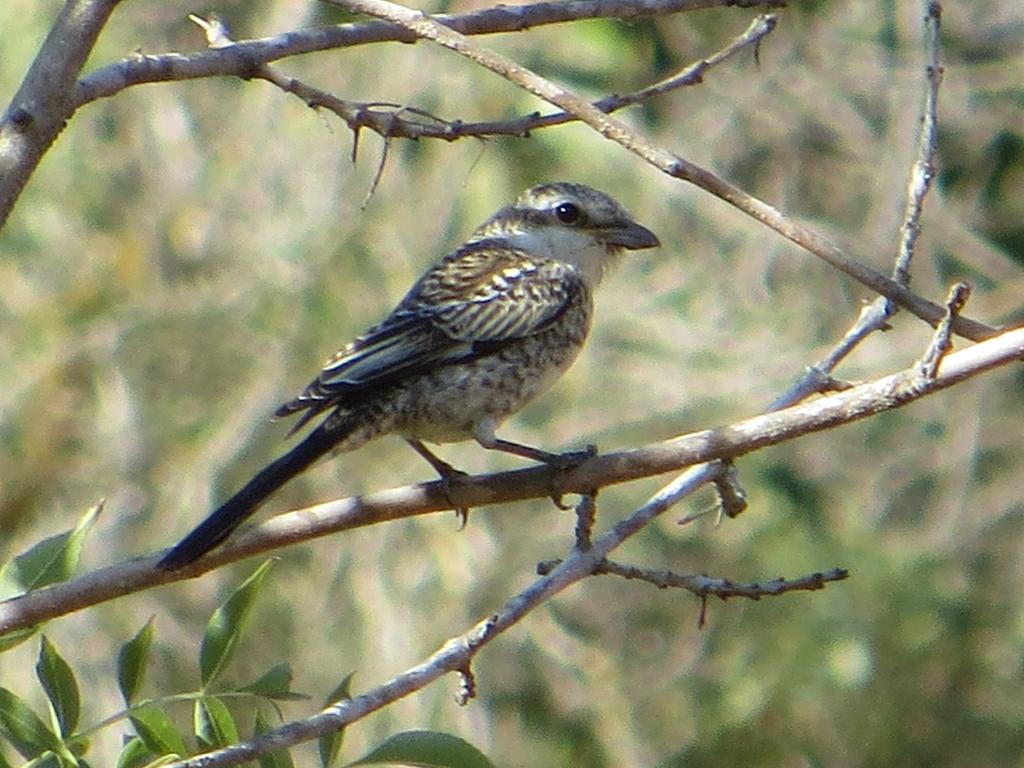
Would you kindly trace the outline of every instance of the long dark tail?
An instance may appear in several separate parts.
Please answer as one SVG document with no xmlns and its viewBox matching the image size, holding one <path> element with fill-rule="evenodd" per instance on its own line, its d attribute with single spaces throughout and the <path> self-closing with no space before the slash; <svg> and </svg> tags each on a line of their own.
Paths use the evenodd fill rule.
<svg viewBox="0 0 1024 768">
<path fill-rule="evenodd" d="M 211 514 L 159 561 L 158 568 L 165 570 L 176 570 L 191 563 L 220 544 L 272 494 L 330 450 L 348 434 L 349 430 L 335 428 L 328 432 L 319 426 L 290 451 L 267 466 L 252 478 L 246 485 Z"/>
</svg>

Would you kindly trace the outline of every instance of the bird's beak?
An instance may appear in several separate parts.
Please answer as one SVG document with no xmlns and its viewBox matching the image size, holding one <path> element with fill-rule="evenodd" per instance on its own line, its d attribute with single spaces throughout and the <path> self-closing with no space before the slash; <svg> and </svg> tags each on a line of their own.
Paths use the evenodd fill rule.
<svg viewBox="0 0 1024 768">
<path fill-rule="evenodd" d="M 630 250 L 635 250 L 659 247 L 660 242 L 657 236 L 649 229 L 635 222 L 630 222 L 626 225 L 608 228 L 603 234 L 606 241 L 610 244 Z"/>
</svg>

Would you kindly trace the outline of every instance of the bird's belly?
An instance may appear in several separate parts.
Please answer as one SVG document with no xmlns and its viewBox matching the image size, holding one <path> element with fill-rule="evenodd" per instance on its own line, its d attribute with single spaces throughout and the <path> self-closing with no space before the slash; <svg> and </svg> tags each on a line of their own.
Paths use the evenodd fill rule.
<svg viewBox="0 0 1024 768">
<path fill-rule="evenodd" d="M 398 399 L 402 401 L 401 414 L 396 424 L 396 431 L 405 436 L 437 443 L 458 442 L 474 438 L 475 425 L 486 419 L 499 423 L 520 409 L 552 385 L 574 360 L 580 348 L 580 344 L 567 344 L 558 349 L 547 348 L 531 339 L 490 356 L 467 363 L 446 366 L 407 383 Z"/>
</svg>

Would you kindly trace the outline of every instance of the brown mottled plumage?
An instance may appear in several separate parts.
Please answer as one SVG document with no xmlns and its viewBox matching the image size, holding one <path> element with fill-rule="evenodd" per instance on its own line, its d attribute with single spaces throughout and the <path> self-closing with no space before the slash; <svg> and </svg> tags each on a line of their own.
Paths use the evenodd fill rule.
<svg viewBox="0 0 1024 768">
<path fill-rule="evenodd" d="M 453 470 L 430 453 L 420 441 L 451 442 L 474 439 L 483 446 L 542 461 L 557 462 L 560 456 L 496 438 L 495 428 L 554 382 L 575 358 L 589 333 L 593 292 L 605 271 L 624 251 L 658 246 L 656 235 L 639 224 L 612 198 L 586 186 L 561 182 L 532 187 L 481 225 L 467 242 L 429 269 L 384 320 L 337 352 L 301 394 L 276 410 L 276 417 L 302 413 L 292 432 L 323 413 L 328 415 L 292 450 L 265 468 L 160 560 L 161 569 L 182 568 L 220 543 L 271 494 L 326 453 L 352 451 L 374 438 L 389 433 L 399 433 L 444 476 Z"/>
</svg>

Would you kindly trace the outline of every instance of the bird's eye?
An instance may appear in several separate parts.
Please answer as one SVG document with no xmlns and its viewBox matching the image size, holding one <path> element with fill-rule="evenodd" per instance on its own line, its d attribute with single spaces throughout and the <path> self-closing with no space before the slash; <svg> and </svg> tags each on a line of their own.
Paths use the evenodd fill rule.
<svg viewBox="0 0 1024 768">
<path fill-rule="evenodd" d="M 582 213 L 580 207 L 571 202 L 563 202 L 556 206 L 554 210 L 556 216 L 561 223 L 566 224 L 573 224 L 579 221 Z"/>
</svg>

